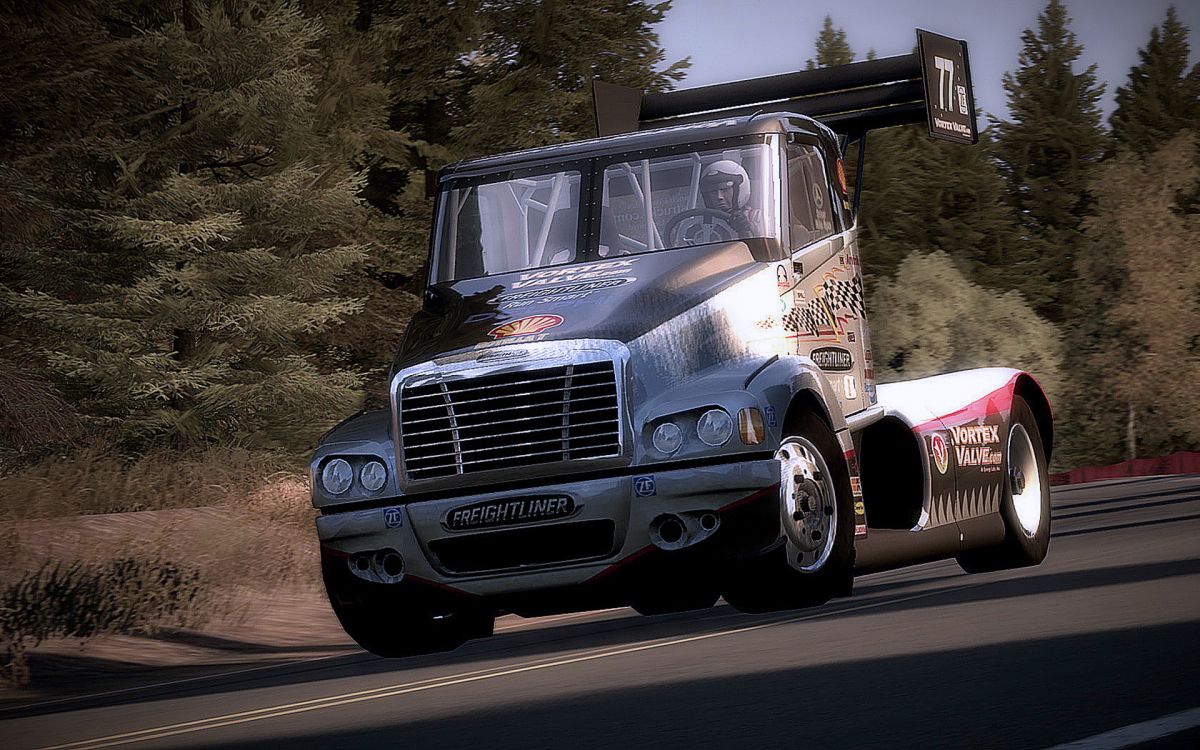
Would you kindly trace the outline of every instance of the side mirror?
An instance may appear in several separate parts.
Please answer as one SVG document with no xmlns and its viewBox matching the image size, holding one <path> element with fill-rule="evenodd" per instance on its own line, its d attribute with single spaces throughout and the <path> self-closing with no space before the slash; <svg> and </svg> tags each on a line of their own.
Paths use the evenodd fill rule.
<svg viewBox="0 0 1200 750">
<path fill-rule="evenodd" d="M 422 296 L 423 308 L 431 312 L 439 312 L 443 310 L 445 306 L 445 296 L 435 287 L 427 287 Z"/>
</svg>

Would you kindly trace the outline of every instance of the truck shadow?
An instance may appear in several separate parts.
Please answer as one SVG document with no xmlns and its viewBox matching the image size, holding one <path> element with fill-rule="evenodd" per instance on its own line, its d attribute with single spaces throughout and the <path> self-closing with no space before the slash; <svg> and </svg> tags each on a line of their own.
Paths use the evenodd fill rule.
<svg viewBox="0 0 1200 750">
<path fill-rule="evenodd" d="M 935 587 L 920 589 L 920 598 L 899 598 L 892 603 L 887 598 L 924 583 L 922 578 L 860 586 L 854 598 L 837 600 L 824 607 L 759 616 L 743 615 L 723 605 L 711 609 L 645 618 L 636 615 L 501 633 L 488 639 L 471 642 L 456 651 L 397 660 L 382 659 L 359 651 L 315 661 L 293 662 L 239 674 L 228 672 L 263 666 L 261 661 L 221 665 L 221 673 L 204 678 L 200 668 L 142 670 L 137 676 L 144 683 L 162 683 L 200 677 L 181 684 L 127 688 L 116 694 L 74 697 L 40 705 L 13 705 L 0 710 L 0 720 L 84 709 L 136 704 L 146 700 L 235 693 L 242 690 L 271 688 L 381 674 L 392 674 L 397 682 L 445 675 L 448 669 L 468 670 L 475 662 L 502 659 L 509 664 L 589 649 L 600 649 L 706 633 L 793 618 L 833 621 L 957 604 L 991 601 L 1200 574 L 1200 558 L 1032 575 L 990 581 L 969 576 L 932 576 Z M 45 663 L 36 655 L 32 667 L 35 678 L 40 668 L 58 667 L 95 673 L 121 669 L 121 665 L 83 657 L 54 657 L 72 662 Z M 875 606 L 862 609 L 868 601 Z"/>
<path fill-rule="evenodd" d="M 200 732 L 189 746 L 234 750 L 269 745 L 276 748 L 383 747 L 492 748 L 631 748 L 815 747 L 830 748 L 957 747 L 1043 747 L 1077 739 L 1194 706 L 1200 693 L 1193 679 L 1200 657 L 1194 645 L 1200 636 L 1200 621 L 1151 627 L 1027 640 L 968 648 L 760 671 L 739 670 L 735 654 L 718 657 L 709 677 L 681 679 L 647 670 L 630 686 L 595 689 L 568 670 L 551 671 L 536 679 L 509 683 L 512 694 L 469 693 L 488 706 L 475 708 L 473 701 L 391 699 L 349 731 L 304 731 L 272 736 L 267 725 L 254 727 L 255 741 L 222 743 Z M 594 681 L 629 682 L 629 661 L 589 668 Z M 318 715 L 307 720 L 327 726 L 338 718 Z"/>
</svg>

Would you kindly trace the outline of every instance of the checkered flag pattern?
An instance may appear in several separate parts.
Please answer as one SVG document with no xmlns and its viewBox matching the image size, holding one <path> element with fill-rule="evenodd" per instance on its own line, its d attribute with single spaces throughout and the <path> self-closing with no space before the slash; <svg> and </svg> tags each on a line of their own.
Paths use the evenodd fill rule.
<svg viewBox="0 0 1200 750">
<path fill-rule="evenodd" d="M 828 314 L 819 300 L 813 300 L 801 308 L 793 308 L 784 318 L 784 330 L 800 332 L 813 336 L 818 335 L 822 326 L 828 328 L 834 323 L 829 318 Z"/>
<path fill-rule="evenodd" d="M 833 311 L 847 310 L 859 318 L 865 318 L 865 305 L 863 289 L 861 279 L 856 275 L 847 280 L 831 279 L 824 282 L 821 286 L 822 296 Z"/>
<path fill-rule="evenodd" d="M 820 298 L 812 300 L 802 307 L 793 309 L 783 319 L 786 330 L 799 332 L 809 335 L 819 335 L 822 328 L 837 328 L 836 320 L 831 317 L 831 311 L 835 316 L 843 310 L 859 318 L 865 318 L 865 303 L 861 279 L 856 276 L 849 279 L 831 279 L 822 283 L 819 288 Z"/>
</svg>

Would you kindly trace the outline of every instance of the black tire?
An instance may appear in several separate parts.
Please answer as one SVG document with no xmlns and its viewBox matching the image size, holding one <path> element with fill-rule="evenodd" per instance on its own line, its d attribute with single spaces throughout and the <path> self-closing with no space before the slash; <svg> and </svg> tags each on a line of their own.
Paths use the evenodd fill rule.
<svg viewBox="0 0 1200 750">
<path fill-rule="evenodd" d="M 961 567 L 970 574 L 1037 565 L 1046 557 L 1050 539 L 1051 511 L 1047 459 L 1036 418 L 1027 403 L 1019 397 L 1014 397 L 1009 428 L 1004 444 L 1005 456 L 1004 469 L 1006 477 L 999 511 L 1005 526 L 1005 539 L 998 545 L 962 553 L 956 558 Z M 1037 492 L 1025 499 L 1025 526 L 1022 520 L 1014 494 L 1015 487 L 1033 491 L 1029 477 L 1025 476 L 1031 467 L 1036 467 L 1038 483 Z M 1034 505 L 1028 501 L 1037 498 L 1040 511 L 1035 527 L 1030 512 Z M 1022 475 L 1022 481 L 1018 483 L 1012 473 L 1018 469 Z M 1020 451 L 1032 449 L 1027 461 Z M 1034 529 L 1031 533 L 1026 526 Z"/>
<path fill-rule="evenodd" d="M 854 545 L 854 518 L 852 494 L 847 467 L 839 444 L 832 430 L 815 414 L 803 413 L 788 425 L 785 446 L 794 439 L 803 440 L 815 448 L 829 472 L 834 494 L 830 500 L 837 506 L 832 525 L 833 543 L 824 562 L 814 569 L 802 570 L 792 564 L 795 551 L 784 524 L 793 523 L 792 518 L 786 516 L 783 495 L 787 482 L 781 482 L 780 511 L 780 538 L 769 552 L 742 563 L 734 568 L 723 593 L 728 603 L 742 612 L 759 613 L 819 605 L 835 597 L 851 595 L 853 585 Z"/>
<path fill-rule="evenodd" d="M 388 585 L 361 581 L 348 572 L 343 559 L 328 556 L 323 562 L 323 576 L 331 607 L 345 631 L 364 649 L 380 657 L 395 658 L 453 650 L 468 640 L 492 636 L 494 621 L 493 613 L 481 610 L 451 609 L 414 596 L 407 596 L 398 588 L 404 584 Z"/>
</svg>

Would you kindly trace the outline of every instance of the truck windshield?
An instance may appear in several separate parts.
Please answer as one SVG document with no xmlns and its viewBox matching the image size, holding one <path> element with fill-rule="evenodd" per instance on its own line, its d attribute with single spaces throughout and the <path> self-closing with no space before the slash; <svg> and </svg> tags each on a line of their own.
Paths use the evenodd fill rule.
<svg viewBox="0 0 1200 750">
<path fill-rule="evenodd" d="M 689 150 L 681 148 L 622 154 L 451 182 L 441 195 L 434 258 L 434 282 L 475 278 L 597 259 L 749 238 L 778 238 L 779 153 L 776 140 L 756 135 L 757 142 L 726 140 L 722 148 Z M 580 245 L 586 227 L 591 227 L 590 242 Z"/>
<path fill-rule="evenodd" d="M 775 148 L 763 143 L 717 150 L 697 151 L 611 163 L 604 168 L 599 255 L 608 257 L 740 239 L 777 237 Z"/>
<path fill-rule="evenodd" d="M 579 227 L 579 199 L 581 175 L 580 171 L 557 171 L 531 176 L 498 180 L 449 190 L 443 195 L 436 267 L 438 280 L 463 279 L 568 263 L 576 259 Z"/>
</svg>

